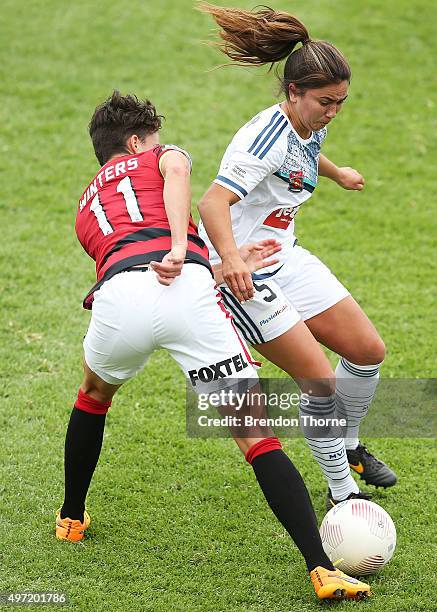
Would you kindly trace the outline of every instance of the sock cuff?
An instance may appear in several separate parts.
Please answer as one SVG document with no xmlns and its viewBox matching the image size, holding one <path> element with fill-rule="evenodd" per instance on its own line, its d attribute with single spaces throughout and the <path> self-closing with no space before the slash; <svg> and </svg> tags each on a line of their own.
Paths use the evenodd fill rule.
<svg viewBox="0 0 437 612">
<path fill-rule="evenodd" d="M 253 461 L 257 456 L 276 450 L 282 450 L 282 445 L 277 437 L 269 437 L 271 438 L 266 438 L 257 442 L 251 446 L 245 455 L 246 461 L 251 465 Z"/>
<path fill-rule="evenodd" d="M 351 362 L 342 357 L 339 363 L 349 374 L 360 377 L 371 377 L 375 376 L 379 373 L 379 369 L 383 362 L 377 364 L 371 365 L 358 365 Z"/>
<path fill-rule="evenodd" d="M 101 402 L 97 400 L 89 395 L 85 393 L 79 387 L 78 397 L 74 405 L 75 408 L 92 414 L 105 414 L 107 413 L 112 402 Z"/>
<path fill-rule="evenodd" d="M 300 403 L 299 407 L 301 414 L 316 415 L 329 415 L 333 413 L 335 409 L 335 402 L 336 398 L 335 394 L 331 395 L 332 396 L 319 397 L 311 395 L 306 395 L 302 394 Z"/>
<path fill-rule="evenodd" d="M 353 437 L 355 438 L 349 437 L 351 438 L 346 438 L 344 439 L 345 445 L 346 450 L 354 450 L 358 447 L 359 443 L 359 441 L 358 437 Z"/>
<path fill-rule="evenodd" d="M 334 393 L 328 396 L 318 396 L 310 394 L 306 394 L 308 401 L 312 403 L 316 403 L 322 405 L 328 405 L 335 401 L 336 394 Z"/>
</svg>

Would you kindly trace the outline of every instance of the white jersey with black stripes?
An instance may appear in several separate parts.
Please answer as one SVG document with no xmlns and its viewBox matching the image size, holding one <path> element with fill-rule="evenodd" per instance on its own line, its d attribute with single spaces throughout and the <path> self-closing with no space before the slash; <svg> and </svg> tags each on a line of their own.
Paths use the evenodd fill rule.
<svg viewBox="0 0 437 612">
<path fill-rule="evenodd" d="M 326 135 L 326 128 L 312 133 L 308 139 L 302 139 L 297 133 L 279 103 L 260 112 L 237 132 L 226 150 L 222 160 L 218 174 L 214 182 L 230 190 L 241 198 L 231 209 L 232 227 L 237 246 L 273 237 L 282 243 L 282 251 L 277 255 L 282 262 L 274 266 L 273 270 L 286 261 L 296 241 L 294 234 L 294 218 L 300 207 L 311 195 L 317 184 L 318 166 L 321 145 Z M 209 247 L 211 263 L 219 263 L 219 258 L 201 222 L 199 229 L 199 234 Z"/>
</svg>

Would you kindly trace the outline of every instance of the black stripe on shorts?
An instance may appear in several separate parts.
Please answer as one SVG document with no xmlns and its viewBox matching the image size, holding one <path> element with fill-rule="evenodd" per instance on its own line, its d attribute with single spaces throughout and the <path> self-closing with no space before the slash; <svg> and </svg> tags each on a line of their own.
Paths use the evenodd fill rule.
<svg viewBox="0 0 437 612">
<path fill-rule="evenodd" d="M 245 333 L 244 335 L 246 340 L 252 344 L 263 344 L 265 341 L 255 322 L 250 317 L 234 295 L 227 289 L 221 287 L 220 290 L 221 291 L 226 305 L 233 315 L 236 321 L 238 320 L 241 326 L 248 330 L 251 338 L 247 338 Z"/>
</svg>

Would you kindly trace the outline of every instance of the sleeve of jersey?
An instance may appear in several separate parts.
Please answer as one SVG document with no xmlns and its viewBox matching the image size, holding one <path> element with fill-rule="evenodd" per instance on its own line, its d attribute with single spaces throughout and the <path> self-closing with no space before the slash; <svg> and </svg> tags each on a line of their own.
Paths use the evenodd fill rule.
<svg viewBox="0 0 437 612">
<path fill-rule="evenodd" d="M 222 162 L 219 172 L 214 182 L 228 189 L 237 195 L 241 200 L 245 197 L 267 176 L 274 173 L 282 165 L 286 152 L 283 141 L 278 131 L 277 138 L 272 138 L 264 142 L 262 139 L 256 144 L 256 138 L 245 139 L 244 144 L 236 147 L 230 156 Z"/>
<path fill-rule="evenodd" d="M 158 154 L 158 161 L 160 172 L 161 170 L 161 161 L 163 157 L 167 152 L 172 151 L 177 151 L 181 153 L 188 159 L 190 166 L 190 173 L 192 170 L 192 160 L 188 152 L 177 146 L 172 144 L 168 145 L 161 145 Z"/>
</svg>

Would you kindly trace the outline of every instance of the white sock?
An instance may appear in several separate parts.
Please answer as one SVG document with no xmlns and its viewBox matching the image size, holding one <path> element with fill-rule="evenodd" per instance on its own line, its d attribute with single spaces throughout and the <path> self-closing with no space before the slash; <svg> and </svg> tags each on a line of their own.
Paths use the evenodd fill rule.
<svg viewBox="0 0 437 612">
<path fill-rule="evenodd" d="M 326 428 L 326 437 L 320 438 L 322 432 L 320 428 L 317 429 L 317 437 L 311 437 L 311 428 L 307 427 L 303 429 L 306 441 L 313 455 L 323 472 L 328 482 L 329 487 L 335 500 L 343 500 L 351 493 L 358 492 L 359 488 L 351 474 L 348 462 L 343 437 L 336 437 L 336 432 Z M 309 415 L 318 418 L 335 418 L 335 394 L 327 397 L 306 396 L 310 403 L 300 403 L 300 416 Z"/>
<path fill-rule="evenodd" d="M 367 414 L 370 405 L 373 399 L 379 380 L 379 369 L 381 364 L 369 365 L 364 366 L 354 364 L 341 357 L 336 369 L 336 413 L 339 418 L 345 418 L 347 421 L 347 438 L 345 438 L 345 446 L 347 450 L 355 449 L 359 443 L 359 428 L 361 421 Z"/>
</svg>

